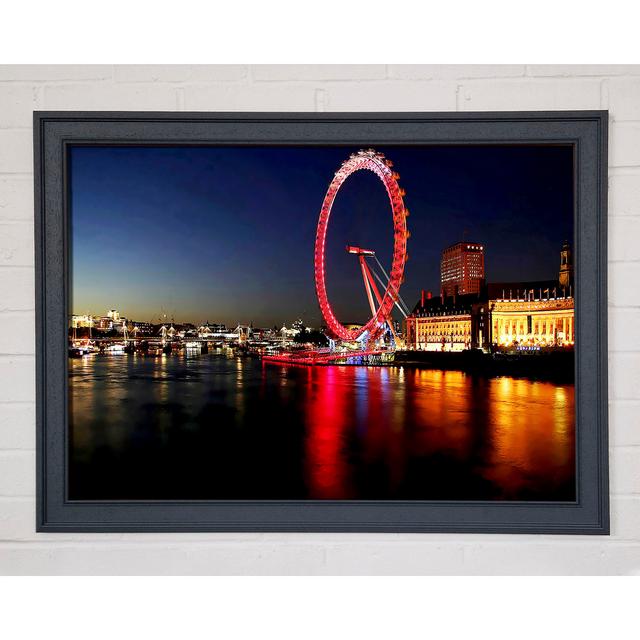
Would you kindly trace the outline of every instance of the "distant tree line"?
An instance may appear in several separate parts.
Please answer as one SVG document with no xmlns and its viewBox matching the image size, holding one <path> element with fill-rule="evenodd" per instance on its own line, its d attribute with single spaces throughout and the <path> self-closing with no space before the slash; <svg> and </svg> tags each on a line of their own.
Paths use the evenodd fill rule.
<svg viewBox="0 0 640 640">
<path fill-rule="evenodd" d="M 329 346 L 329 340 L 322 331 L 308 328 L 302 325 L 299 332 L 294 338 L 294 343 L 311 343 L 317 346 Z"/>
</svg>

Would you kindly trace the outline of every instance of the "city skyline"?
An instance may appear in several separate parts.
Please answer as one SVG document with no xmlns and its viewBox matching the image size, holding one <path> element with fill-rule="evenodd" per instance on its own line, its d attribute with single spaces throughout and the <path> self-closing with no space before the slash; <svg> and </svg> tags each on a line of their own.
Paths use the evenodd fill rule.
<svg viewBox="0 0 640 640">
<path fill-rule="evenodd" d="M 313 282 L 313 245 L 320 206 L 329 183 L 341 162 L 360 147 L 242 147 L 186 148 L 77 147 L 71 151 L 72 252 L 72 314 L 102 314 L 115 307 L 132 320 L 157 322 L 164 315 L 179 322 L 221 322 L 233 327 L 237 323 L 269 326 L 287 324 L 300 317 L 309 327 L 322 325 Z M 573 238 L 573 161 L 570 147 L 403 147 L 372 145 L 393 161 L 406 194 L 405 203 L 410 211 L 408 255 L 402 295 L 411 308 L 423 288 L 438 292 L 440 255 L 444 248 L 462 239 L 485 245 L 487 281 L 536 280 L 553 277 L 558 271 L 558 251 L 563 240 Z M 384 189 L 374 174 L 359 172 L 348 179 L 335 204 L 328 235 L 328 291 L 334 307 L 345 323 L 367 318 L 367 304 L 357 263 L 344 249 L 348 242 L 375 249 L 384 265 L 391 259 L 392 220 Z"/>
</svg>

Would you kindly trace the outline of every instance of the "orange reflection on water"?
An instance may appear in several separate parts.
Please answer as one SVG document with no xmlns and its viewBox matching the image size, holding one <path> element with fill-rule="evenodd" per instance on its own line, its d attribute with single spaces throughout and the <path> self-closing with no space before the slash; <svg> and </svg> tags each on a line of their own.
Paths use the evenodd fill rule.
<svg viewBox="0 0 640 640">
<path fill-rule="evenodd" d="M 437 452 L 446 452 L 450 455 L 461 458 L 468 456 L 473 437 L 470 409 L 472 399 L 469 379 L 464 373 L 456 371 L 426 370 L 412 369 L 405 373 L 407 381 L 405 390 L 412 420 L 412 446 L 415 454 L 428 455 Z"/>
<path fill-rule="evenodd" d="M 174 357 L 150 358 L 122 355 L 78 359 L 69 362 L 70 442 L 77 497 L 111 496 L 112 476 L 122 477 L 120 496 L 129 497 L 131 484 L 138 482 L 132 496 L 157 499 L 175 496 L 174 485 L 185 477 L 179 496 L 191 497 L 194 489 L 211 498 L 412 500 L 571 500 L 575 498 L 575 462 L 574 385 L 510 378 L 483 378 L 460 372 L 389 367 L 327 366 L 293 368 L 266 366 L 255 360 L 210 356 L 188 360 Z M 145 486 L 139 478 L 150 478 Z"/>
<path fill-rule="evenodd" d="M 335 499 L 359 497 L 363 493 L 383 499 L 394 496 L 428 499 L 574 499 L 574 386 L 510 378 L 477 378 L 461 372 L 394 368 L 329 367 L 314 368 L 308 382 L 305 465 L 310 497 Z"/>
<path fill-rule="evenodd" d="M 503 497 L 526 496 L 532 484 L 538 489 L 567 484 L 575 473 L 574 387 L 570 385 L 557 386 L 549 383 L 508 378 L 501 378 L 493 381 L 489 394 L 490 455 L 487 460 L 484 475 L 502 488 Z M 566 495 L 566 499 L 574 499 L 574 495 Z"/>
</svg>

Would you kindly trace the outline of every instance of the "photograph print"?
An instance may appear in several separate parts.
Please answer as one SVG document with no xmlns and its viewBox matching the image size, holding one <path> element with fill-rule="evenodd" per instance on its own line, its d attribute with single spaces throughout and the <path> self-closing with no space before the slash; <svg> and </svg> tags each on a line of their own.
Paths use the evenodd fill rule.
<svg viewBox="0 0 640 640">
<path fill-rule="evenodd" d="M 75 145 L 69 150 L 69 171 L 68 500 L 487 501 L 559 502 L 576 500 L 574 242 L 574 153 L 572 145 L 383 145 L 373 142 L 368 146 L 197 146 Z"/>
</svg>

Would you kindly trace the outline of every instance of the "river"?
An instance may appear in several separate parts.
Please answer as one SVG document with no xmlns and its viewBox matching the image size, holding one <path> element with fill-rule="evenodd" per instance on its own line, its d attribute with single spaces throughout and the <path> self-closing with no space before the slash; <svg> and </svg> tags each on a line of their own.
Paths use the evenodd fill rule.
<svg viewBox="0 0 640 640">
<path fill-rule="evenodd" d="M 322 366 L 308 367 L 263 364 L 259 359 L 235 357 L 230 351 L 197 355 L 171 355 L 154 358 L 137 355 L 93 356 L 69 360 L 69 412 L 70 418 L 69 499 L 155 500 L 178 499 L 229 499 L 488 500 L 575 500 L 575 437 L 574 386 L 519 378 L 475 376 L 461 372 L 397 367 Z"/>
</svg>

